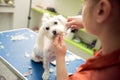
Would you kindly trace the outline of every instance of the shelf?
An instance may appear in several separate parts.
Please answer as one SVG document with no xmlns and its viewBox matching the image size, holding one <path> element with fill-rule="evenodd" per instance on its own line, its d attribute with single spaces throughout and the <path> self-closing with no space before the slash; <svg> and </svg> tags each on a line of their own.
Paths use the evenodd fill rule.
<svg viewBox="0 0 120 80">
<path fill-rule="evenodd" d="M 0 6 L 0 13 L 14 13 L 14 10 L 15 6 L 11 6 L 3 5 L 5 6 L 1 5 Z"/>
<path fill-rule="evenodd" d="M 50 13 L 51 16 L 54 16 L 58 14 L 47 10 L 36 7 L 33 7 L 32 10 L 37 12 L 41 14 L 46 13 L 44 12 Z"/>
<path fill-rule="evenodd" d="M 65 40 L 64 38 L 65 42 L 72 44 L 73 46 L 79 48 L 79 49 L 84 51 L 91 55 L 93 55 L 94 52 L 92 52 L 94 51 L 86 47 L 87 46 L 83 43 L 77 43 L 72 40 L 68 39 L 65 38 Z"/>
<path fill-rule="evenodd" d="M 2 4 L 0 4 L 0 7 L 14 7 L 14 5 Z"/>
</svg>

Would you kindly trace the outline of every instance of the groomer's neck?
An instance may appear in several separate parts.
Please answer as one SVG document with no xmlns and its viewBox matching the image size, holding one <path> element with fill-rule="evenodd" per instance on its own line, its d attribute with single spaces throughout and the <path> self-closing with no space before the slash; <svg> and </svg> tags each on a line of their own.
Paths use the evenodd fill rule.
<svg viewBox="0 0 120 80">
<path fill-rule="evenodd" d="M 113 26 L 111 29 L 108 29 L 108 27 L 106 27 L 106 29 L 104 29 L 104 31 L 101 33 L 100 40 L 101 40 L 101 44 L 102 44 L 102 52 L 103 52 L 103 56 L 104 54 L 107 54 L 115 50 L 120 49 L 120 42 L 119 41 L 120 41 L 120 28 L 119 29 L 115 29 L 116 26 Z M 117 27 L 118 27 L 118 26 Z M 119 27 L 120 27 L 120 26 Z"/>
</svg>

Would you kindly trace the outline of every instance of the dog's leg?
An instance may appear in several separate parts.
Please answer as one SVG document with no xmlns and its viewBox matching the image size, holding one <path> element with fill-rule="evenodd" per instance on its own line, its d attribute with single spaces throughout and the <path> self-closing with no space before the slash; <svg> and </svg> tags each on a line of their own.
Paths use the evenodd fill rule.
<svg viewBox="0 0 120 80">
<path fill-rule="evenodd" d="M 42 62 L 43 60 L 43 54 L 42 50 L 38 50 L 40 49 L 36 46 L 35 45 L 32 55 L 32 60 L 35 62 Z"/>
<path fill-rule="evenodd" d="M 37 41 L 36 41 L 39 48 L 39 49 L 43 49 L 44 45 L 44 35 L 45 37 L 44 33 L 45 35 L 43 27 L 41 27 L 38 34 L 37 39 Z"/>
<path fill-rule="evenodd" d="M 32 60 L 36 62 L 38 62 L 42 61 L 43 53 L 43 49 L 44 45 L 43 47 L 44 43 L 44 34 L 42 26 L 39 30 L 39 34 L 38 32 L 36 43 L 35 43 L 32 55 Z"/>
<path fill-rule="evenodd" d="M 42 76 L 43 80 L 48 80 L 49 76 L 49 63 L 50 65 L 48 58 L 48 54 L 44 53 L 43 56 L 43 64 L 44 72 Z"/>
</svg>

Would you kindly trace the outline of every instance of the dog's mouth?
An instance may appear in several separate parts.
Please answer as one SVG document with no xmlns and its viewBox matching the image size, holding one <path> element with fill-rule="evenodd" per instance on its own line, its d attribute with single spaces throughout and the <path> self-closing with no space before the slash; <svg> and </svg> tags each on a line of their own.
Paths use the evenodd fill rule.
<svg viewBox="0 0 120 80">
<path fill-rule="evenodd" d="M 53 37 L 53 39 L 57 37 L 59 34 L 55 34 L 57 35 L 53 35 L 52 39 Z"/>
<path fill-rule="evenodd" d="M 55 36 L 54 34 L 52 38 L 54 39 L 55 38 L 59 35 L 64 35 L 66 34 L 62 32 L 60 33 L 56 33 Z"/>
</svg>

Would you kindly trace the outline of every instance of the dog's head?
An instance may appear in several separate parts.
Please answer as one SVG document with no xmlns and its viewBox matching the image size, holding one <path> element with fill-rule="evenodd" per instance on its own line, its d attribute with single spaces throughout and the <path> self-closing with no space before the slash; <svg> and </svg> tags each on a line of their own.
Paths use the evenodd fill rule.
<svg viewBox="0 0 120 80">
<path fill-rule="evenodd" d="M 42 19 L 42 26 L 40 27 L 42 27 L 45 34 L 48 38 L 53 38 L 60 34 L 64 34 L 66 29 L 65 25 L 67 20 L 61 15 L 58 15 L 51 17 L 49 13 L 44 13 Z"/>
</svg>

